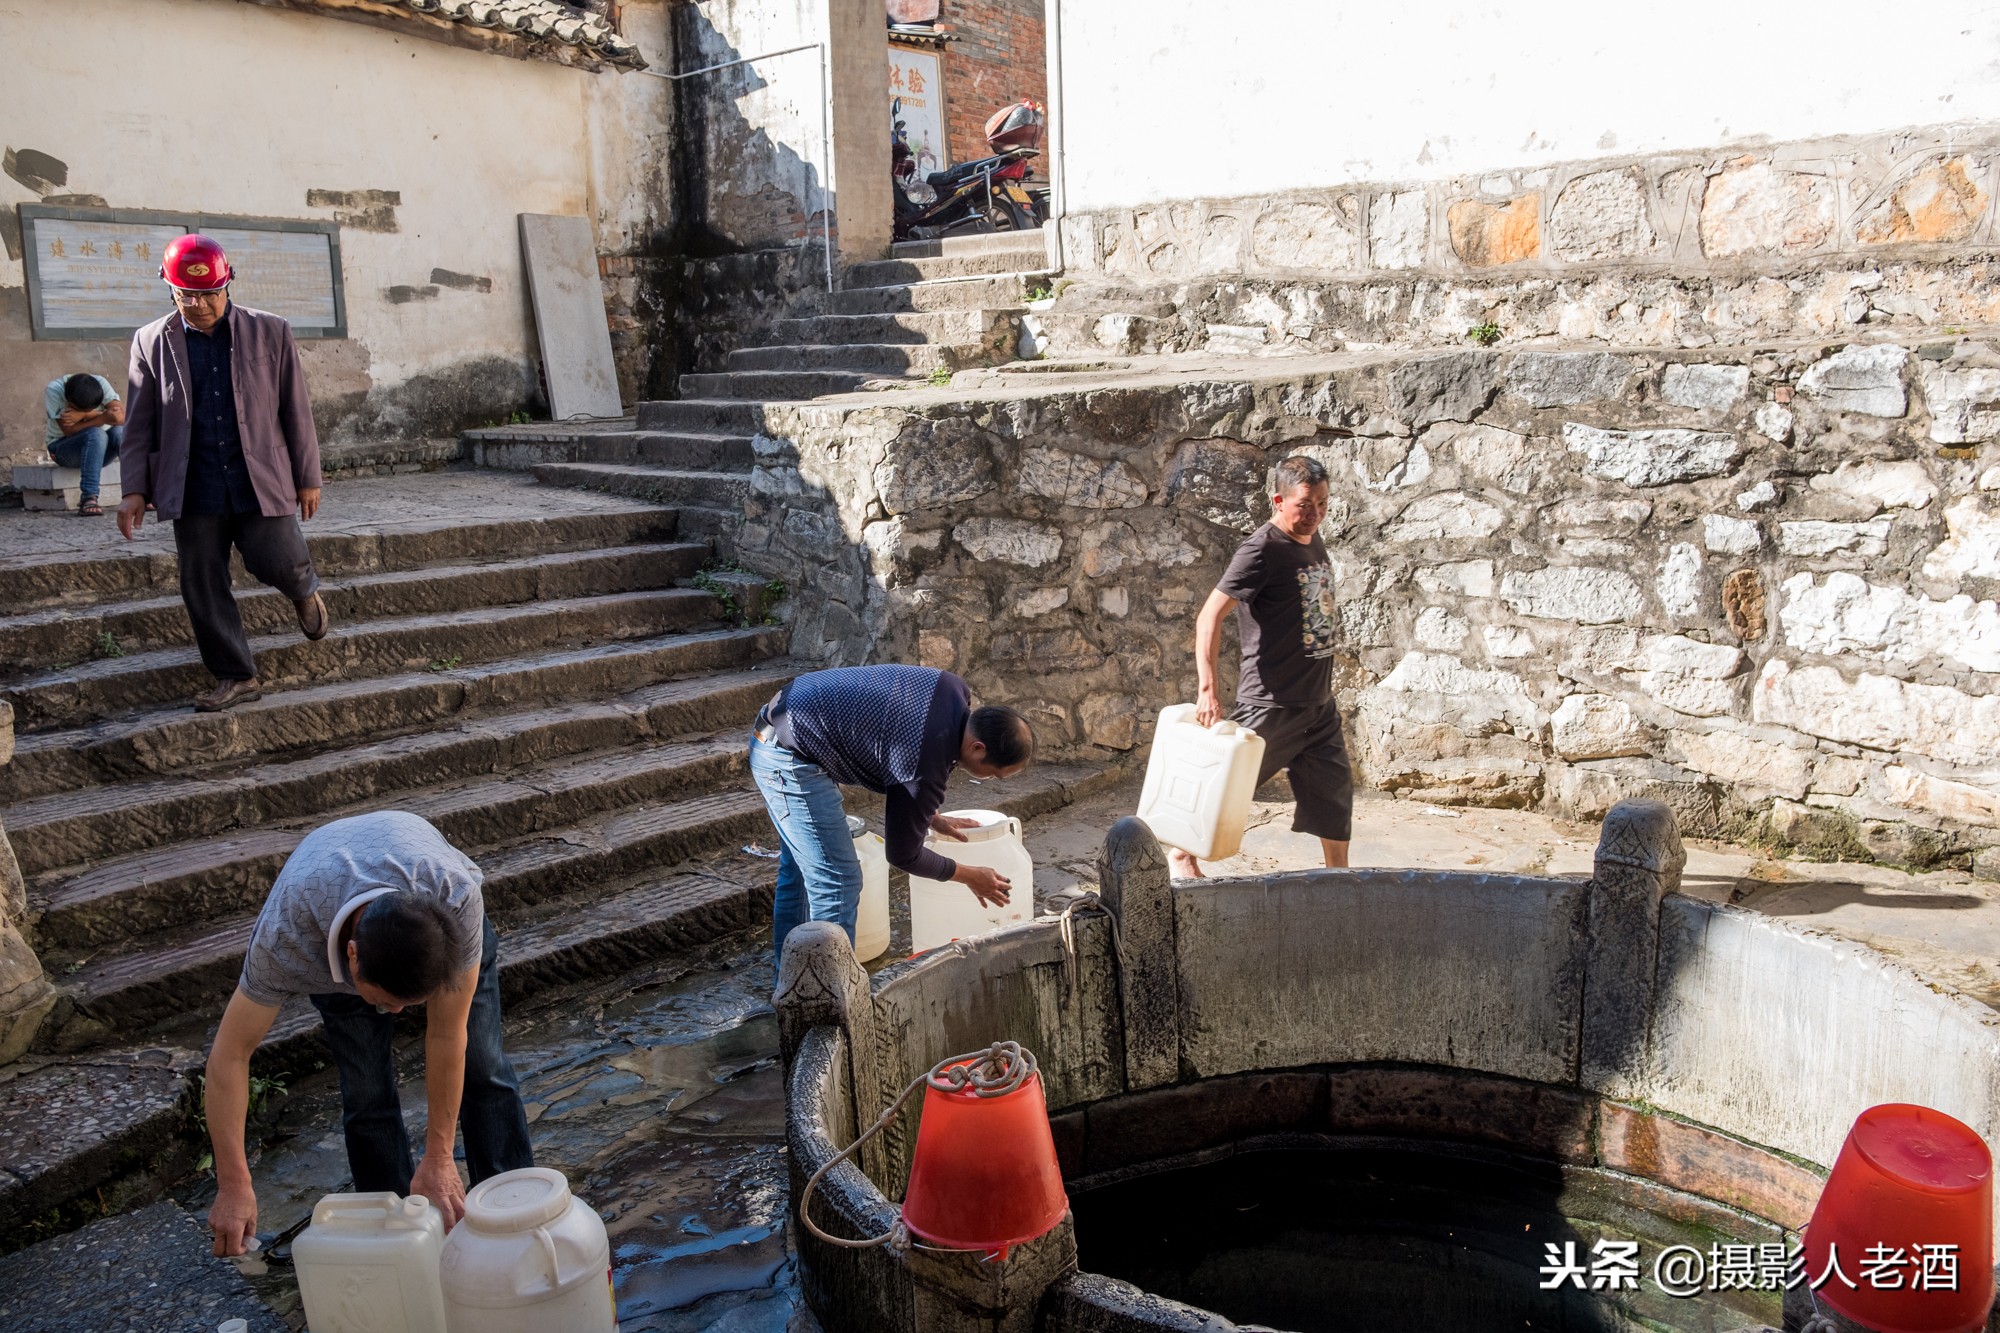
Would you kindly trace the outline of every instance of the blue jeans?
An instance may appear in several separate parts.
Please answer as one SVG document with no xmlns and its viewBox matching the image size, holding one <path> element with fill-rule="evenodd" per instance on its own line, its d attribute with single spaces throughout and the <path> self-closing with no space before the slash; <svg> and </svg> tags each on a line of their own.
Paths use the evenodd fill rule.
<svg viewBox="0 0 2000 1333">
<path fill-rule="evenodd" d="M 794 927 L 809 919 L 839 923 L 853 942 L 863 875 L 836 783 L 821 769 L 784 747 L 751 738 L 749 768 L 781 841 L 774 905 L 774 955 L 781 958 L 785 938 Z"/>
<path fill-rule="evenodd" d="M 123 426 L 92 427 L 67 437 L 47 446 L 49 454 L 60 466 L 79 469 L 81 476 L 79 489 L 82 500 L 98 498 L 101 472 L 107 453 L 115 454 L 122 442 Z"/>
<path fill-rule="evenodd" d="M 355 1192 L 393 1192 L 407 1197 L 414 1172 L 411 1144 L 401 1112 L 393 1046 L 395 1019 L 357 996 L 336 993 L 310 996 L 322 1019 L 338 1072 L 342 1098 L 344 1135 Z M 490 921 L 484 924 L 479 980 L 468 1018 L 464 1078 L 459 1123 L 464 1133 L 465 1157 L 474 1185 L 495 1174 L 535 1164 L 517 1077 L 503 1049 L 497 966 L 497 935 Z"/>
</svg>

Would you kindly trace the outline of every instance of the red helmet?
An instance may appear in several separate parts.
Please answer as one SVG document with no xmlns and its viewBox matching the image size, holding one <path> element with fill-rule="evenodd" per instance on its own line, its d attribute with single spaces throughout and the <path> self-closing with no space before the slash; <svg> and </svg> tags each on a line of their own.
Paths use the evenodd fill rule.
<svg viewBox="0 0 2000 1333">
<path fill-rule="evenodd" d="M 218 290 L 228 285 L 234 275 L 220 243 L 200 233 L 189 233 L 176 238 L 168 244 L 164 252 L 161 276 L 169 285 L 183 290 L 202 291 Z"/>
</svg>

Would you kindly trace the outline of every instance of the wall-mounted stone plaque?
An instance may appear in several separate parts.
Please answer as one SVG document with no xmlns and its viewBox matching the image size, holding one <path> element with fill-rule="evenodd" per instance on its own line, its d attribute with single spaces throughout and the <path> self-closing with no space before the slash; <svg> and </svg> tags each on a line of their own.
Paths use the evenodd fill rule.
<svg viewBox="0 0 2000 1333">
<path fill-rule="evenodd" d="M 165 246 L 180 234 L 199 230 L 223 244 L 235 271 L 231 299 L 284 316 L 300 338 L 346 337 L 344 298 L 341 281 L 338 225 L 331 222 L 234 218 L 157 212 L 22 205 L 20 209 L 33 333 L 36 339 L 120 339 L 172 309 L 159 269 Z"/>
</svg>

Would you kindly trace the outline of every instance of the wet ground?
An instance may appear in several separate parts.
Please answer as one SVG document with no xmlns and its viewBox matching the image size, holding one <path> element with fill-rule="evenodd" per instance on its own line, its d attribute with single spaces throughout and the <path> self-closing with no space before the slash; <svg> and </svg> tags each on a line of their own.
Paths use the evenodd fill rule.
<svg viewBox="0 0 2000 1333">
<path fill-rule="evenodd" d="M 565 1172 L 578 1194 L 599 1210 L 610 1234 L 621 1333 L 818 1333 L 798 1294 L 785 1227 L 786 1173 L 768 932 L 725 940 L 625 978 L 580 989 L 508 1015 L 508 1047 L 522 1081 L 539 1163 Z M 305 1218 L 320 1195 L 347 1186 L 346 1161 L 338 1127 L 338 1092 L 330 1070 L 292 1085 L 253 1172 L 258 1185 L 260 1232 L 270 1236 Z M 303 1322 L 291 1270 L 274 1265 L 251 1279 L 262 1297 L 297 1328 Z M 420 1041 L 405 1048 L 404 1104 L 413 1139 L 421 1140 L 423 1101 Z M 213 1190 L 204 1185 L 186 1191 L 180 1201 L 200 1217 Z"/>
</svg>

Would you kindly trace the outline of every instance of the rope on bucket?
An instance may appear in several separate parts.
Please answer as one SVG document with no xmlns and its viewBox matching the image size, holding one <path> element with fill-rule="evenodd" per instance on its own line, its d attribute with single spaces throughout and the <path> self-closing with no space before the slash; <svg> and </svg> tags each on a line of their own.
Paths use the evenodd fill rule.
<svg viewBox="0 0 2000 1333">
<path fill-rule="evenodd" d="M 801 1194 L 798 1217 L 819 1240 L 841 1248 L 862 1249 L 885 1245 L 898 1254 L 907 1251 L 914 1244 L 900 1217 L 889 1230 L 879 1235 L 857 1240 L 830 1235 L 809 1217 L 809 1203 L 822 1178 L 837 1164 L 852 1157 L 867 1140 L 890 1124 L 917 1091 L 927 1086 L 948 1093 L 967 1094 L 982 1098 L 1001 1097 L 1017 1090 L 1038 1071 L 1035 1056 L 1014 1041 L 999 1041 L 984 1049 L 947 1058 L 913 1080 L 867 1130 L 813 1173 Z"/>
</svg>

